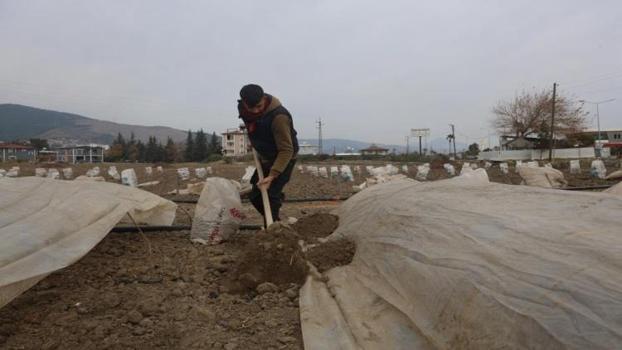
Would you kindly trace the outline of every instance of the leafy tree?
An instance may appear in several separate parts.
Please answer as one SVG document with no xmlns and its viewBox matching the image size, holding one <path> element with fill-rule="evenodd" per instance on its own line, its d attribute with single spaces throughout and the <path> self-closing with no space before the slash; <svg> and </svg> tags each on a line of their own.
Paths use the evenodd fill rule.
<svg viewBox="0 0 622 350">
<path fill-rule="evenodd" d="M 37 150 L 41 150 L 45 148 L 49 148 L 49 145 L 47 140 L 45 139 L 35 138 L 31 138 L 30 140 L 30 144 Z"/>
<path fill-rule="evenodd" d="M 184 157 L 185 161 L 193 161 L 194 159 L 194 142 L 192 133 L 189 129 L 188 132 L 186 141 Z"/>
<path fill-rule="evenodd" d="M 179 158 L 178 150 L 177 146 L 172 139 L 172 138 L 168 137 L 166 144 L 164 148 L 164 161 L 169 162 L 176 162 Z"/>
<path fill-rule="evenodd" d="M 213 133 L 210 140 L 209 148 L 209 152 L 210 154 L 214 154 L 221 155 L 222 153 L 222 146 L 218 139 L 215 132 L 213 132 Z"/>
<path fill-rule="evenodd" d="M 196 134 L 194 142 L 194 147 L 193 151 L 194 151 L 193 161 L 202 161 L 206 160 L 209 154 L 208 146 L 207 137 L 203 130 L 201 128 Z"/>
<path fill-rule="evenodd" d="M 470 145 L 469 144 L 467 152 L 465 153 L 469 156 L 474 156 L 474 157 L 478 155 L 480 151 L 480 148 L 478 144 L 476 143 L 474 143 Z"/>
</svg>

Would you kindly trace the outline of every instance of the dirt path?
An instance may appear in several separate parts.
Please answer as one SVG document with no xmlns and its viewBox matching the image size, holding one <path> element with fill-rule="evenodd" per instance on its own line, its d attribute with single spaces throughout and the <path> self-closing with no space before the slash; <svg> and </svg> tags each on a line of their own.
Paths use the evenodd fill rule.
<svg viewBox="0 0 622 350">
<path fill-rule="evenodd" d="M 152 250 L 150 255 L 145 241 L 137 234 L 111 233 L 78 263 L 51 275 L 0 310 L 0 349 L 11 349 L 301 349 L 302 345 L 298 303 L 298 290 L 303 280 L 300 275 L 288 278 L 288 269 L 280 269 L 283 283 L 267 284 L 258 281 L 259 286 L 243 290 L 231 290 L 229 282 L 251 250 L 266 249 L 264 245 L 248 244 L 261 239 L 256 232 L 240 232 L 229 242 L 216 246 L 193 245 L 189 240 L 189 231 L 147 234 Z M 308 240 L 330 234 L 338 222 L 331 217 L 315 216 L 297 226 Z M 259 264 L 282 263 L 282 258 L 271 261 L 264 259 L 262 254 L 254 254 L 253 258 Z M 319 221 L 333 222 L 316 230 L 308 226 Z M 353 245 L 348 252 L 331 250 L 330 254 L 353 255 Z M 286 239 L 290 244 L 298 241 L 298 237 Z M 275 243 L 273 251 L 282 252 L 281 248 Z M 334 265 L 348 263 L 347 259 Z"/>
</svg>

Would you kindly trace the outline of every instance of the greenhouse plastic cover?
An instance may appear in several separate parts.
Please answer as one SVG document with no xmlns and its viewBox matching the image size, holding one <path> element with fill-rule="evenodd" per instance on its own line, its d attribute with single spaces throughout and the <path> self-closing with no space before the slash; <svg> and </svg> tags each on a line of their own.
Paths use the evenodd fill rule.
<svg viewBox="0 0 622 350">
<path fill-rule="evenodd" d="M 176 205 L 172 202 L 145 191 L 125 186 L 103 182 L 81 181 L 63 181 L 34 177 L 13 178 L 0 178 L 0 308 L 51 273 L 68 266 L 80 259 L 105 237 L 112 228 L 129 212 L 138 223 L 156 225 L 171 225 L 175 217 Z"/>
<path fill-rule="evenodd" d="M 303 336 L 306 349 L 571 349 L 619 349 L 622 339 L 622 197 L 605 193 L 582 193 L 532 187 L 490 183 L 482 169 L 460 177 L 423 184 L 412 180 L 397 180 L 369 188 L 350 198 L 336 212 L 340 217 L 340 226 L 330 238 L 348 237 L 356 241 L 357 251 L 351 264 L 329 270 L 321 280 L 310 276 L 301 291 L 300 301 Z"/>
</svg>

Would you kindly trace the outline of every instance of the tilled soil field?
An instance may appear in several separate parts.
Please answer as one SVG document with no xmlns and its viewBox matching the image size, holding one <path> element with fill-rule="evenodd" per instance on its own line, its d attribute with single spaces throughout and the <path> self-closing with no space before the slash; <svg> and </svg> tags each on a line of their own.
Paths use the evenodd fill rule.
<svg viewBox="0 0 622 350">
<path fill-rule="evenodd" d="M 0 310 L 0 349 L 297 349 L 302 348 L 298 303 L 298 290 L 306 274 L 305 261 L 323 262 L 322 270 L 351 262 L 355 247 L 350 243 L 328 244 L 326 253 L 322 253 L 322 244 L 312 250 L 313 254 L 300 250 L 296 244 L 299 239 L 317 243 L 314 238 L 328 236 L 336 227 L 337 219 L 324 213 L 295 225 L 280 227 L 278 232 L 260 233 L 247 231 L 238 234 L 226 243 L 216 246 L 191 244 L 188 232 L 148 233 L 148 242 L 138 234 L 111 233 L 94 249 L 76 264 L 49 276 Z M 338 255 L 343 258 L 326 266 L 326 255 Z M 279 265 L 279 269 L 256 270 L 256 266 L 273 267 Z M 308 227 L 318 222 L 326 224 Z"/>
</svg>

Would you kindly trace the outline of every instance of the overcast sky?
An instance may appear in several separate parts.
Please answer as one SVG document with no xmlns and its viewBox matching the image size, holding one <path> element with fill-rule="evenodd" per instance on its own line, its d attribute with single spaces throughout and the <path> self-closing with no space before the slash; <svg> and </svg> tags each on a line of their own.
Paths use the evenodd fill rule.
<svg viewBox="0 0 622 350">
<path fill-rule="evenodd" d="M 522 90 L 543 89 L 558 81 L 562 93 L 589 100 L 619 99 L 600 107 L 602 127 L 622 127 L 622 1 L 473 1 L 363 1 L 359 0 L 291 1 L 166 1 L 0 0 L 0 103 L 11 102 L 69 112 L 124 123 L 222 131 L 238 125 L 236 103 L 240 87 L 249 82 L 259 83 L 268 92 L 278 96 L 294 116 L 296 128 L 302 137 L 317 137 L 315 121 L 322 116 L 325 137 L 402 144 L 410 128 L 431 128 L 433 137 L 444 137 L 449 131 L 448 123 L 455 123 L 458 142 L 472 142 L 487 138 L 492 106 L 501 99 L 509 99 Z"/>
</svg>

